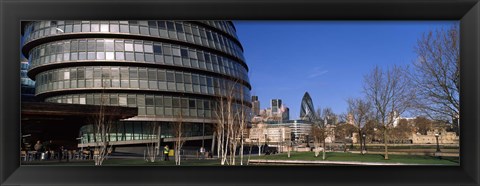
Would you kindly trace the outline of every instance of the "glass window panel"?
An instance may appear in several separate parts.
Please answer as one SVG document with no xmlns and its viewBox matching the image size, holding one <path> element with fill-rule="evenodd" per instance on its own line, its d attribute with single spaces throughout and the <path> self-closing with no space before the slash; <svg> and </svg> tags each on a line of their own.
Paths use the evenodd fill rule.
<svg viewBox="0 0 480 186">
<path fill-rule="evenodd" d="M 149 69 L 148 72 L 148 80 L 156 81 L 154 80 L 156 80 L 156 76 L 157 74 L 155 70 Z"/>
<path fill-rule="evenodd" d="M 124 60 L 125 59 L 124 54 L 123 52 L 115 52 L 115 59 L 118 60 Z"/>
<path fill-rule="evenodd" d="M 141 44 L 134 44 L 135 48 L 135 52 L 143 52 L 143 45 Z"/>
<path fill-rule="evenodd" d="M 131 67 L 129 70 L 129 75 L 130 79 L 137 79 L 138 77 L 138 75 L 137 68 L 135 68 Z"/>
<path fill-rule="evenodd" d="M 176 56 L 180 56 L 181 54 L 180 53 L 180 49 L 178 48 L 172 48 L 173 55 Z"/>
<path fill-rule="evenodd" d="M 88 52 L 87 55 L 87 59 L 92 60 L 96 58 L 96 56 L 95 52 Z"/>
<path fill-rule="evenodd" d="M 86 41 L 80 41 L 79 44 L 78 50 L 81 51 L 86 51 L 86 44 L 87 46 Z"/>
<path fill-rule="evenodd" d="M 175 75 L 175 79 L 177 83 L 182 83 L 183 81 L 183 77 L 182 73 L 178 72 L 176 72 Z"/>
<path fill-rule="evenodd" d="M 133 44 L 129 43 L 125 43 L 125 51 L 133 51 Z"/>
<path fill-rule="evenodd" d="M 186 49 L 181 49 L 181 56 L 186 58 L 190 57 L 188 55 L 188 50 Z"/>
<path fill-rule="evenodd" d="M 172 100 L 172 106 L 176 108 L 180 107 L 180 102 L 179 98 L 173 97 Z"/>
<path fill-rule="evenodd" d="M 127 25 L 120 25 L 120 32 L 123 33 L 129 33 L 129 26 Z"/>
<path fill-rule="evenodd" d="M 153 62 L 154 60 L 154 56 L 151 54 L 145 54 L 145 61 L 148 62 Z"/>
<path fill-rule="evenodd" d="M 128 61 L 135 61 L 134 54 L 131 52 L 126 52 L 125 55 L 125 59 Z"/>
<path fill-rule="evenodd" d="M 124 46 L 123 42 L 120 42 L 116 41 L 115 44 L 115 51 L 124 51 Z"/>
<path fill-rule="evenodd" d="M 162 54 L 162 50 L 160 45 L 154 45 L 153 48 L 154 53 L 157 54 Z"/>
<path fill-rule="evenodd" d="M 114 44 L 113 40 L 107 40 L 106 39 L 105 44 L 106 51 L 114 51 Z"/>
<path fill-rule="evenodd" d="M 166 79 L 165 71 L 163 70 L 159 70 L 157 74 L 159 76 L 157 76 L 159 81 L 165 81 Z"/>
<path fill-rule="evenodd" d="M 148 69 L 142 68 L 140 69 L 139 70 L 139 74 L 138 72 L 139 78 L 140 79 L 146 80 L 147 78 L 147 70 Z"/>
<path fill-rule="evenodd" d="M 196 105 L 195 102 L 196 104 L 195 100 L 189 100 L 189 108 L 196 108 Z"/>
<path fill-rule="evenodd" d="M 170 97 L 164 97 L 164 101 L 165 107 L 172 107 L 172 98 Z"/>
<path fill-rule="evenodd" d="M 175 30 L 174 25 L 174 23 L 170 21 L 167 21 L 167 29 L 173 31 Z"/>
<path fill-rule="evenodd" d="M 89 40 L 87 46 L 87 51 L 95 51 L 95 41 L 93 40 Z"/>
<path fill-rule="evenodd" d="M 91 24 L 91 31 L 94 32 L 99 32 L 100 30 L 100 25 L 98 24 Z"/>
<path fill-rule="evenodd" d="M 110 32 L 118 33 L 119 31 L 119 25 L 117 24 L 111 24 L 110 27 Z"/>
<path fill-rule="evenodd" d="M 90 32 L 90 24 L 82 24 L 82 32 Z"/>
<path fill-rule="evenodd" d="M 167 72 L 167 76 L 166 77 L 168 78 L 166 78 L 168 82 L 174 82 L 174 76 L 173 72 Z"/>
<path fill-rule="evenodd" d="M 141 61 L 141 62 L 145 61 L 144 58 L 144 57 L 143 53 L 141 53 L 135 52 L 135 60 L 137 61 Z"/>
<path fill-rule="evenodd" d="M 127 97 L 125 96 L 119 96 L 119 105 L 125 106 L 126 104 L 127 106 Z"/>
<path fill-rule="evenodd" d="M 103 52 L 97 52 L 97 59 L 101 60 L 105 60 L 105 53 Z"/>
<path fill-rule="evenodd" d="M 156 27 L 157 25 L 156 21 L 148 21 L 148 26 L 151 27 Z"/>
<path fill-rule="evenodd" d="M 153 46 L 151 45 L 144 45 L 145 52 L 148 53 L 153 53 Z"/>
<path fill-rule="evenodd" d="M 150 35 L 149 32 L 149 31 L 148 27 L 141 26 L 140 29 L 140 34 L 145 35 Z"/>
<path fill-rule="evenodd" d="M 106 60 L 114 60 L 114 52 L 106 52 Z"/>
<path fill-rule="evenodd" d="M 165 55 L 172 55 L 171 48 L 170 46 L 163 46 L 163 51 Z"/>
<path fill-rule="evenodd" d="M 103 40 L 97 40 L 96 46 L 96 50 L 99 51 L 104 51 L 105 49 L 105 45 Z"/>
<path fill-rule="evenodd" d="M 175 23 L 176 29 L 178 32 L 184 32 L 182 24 L 178 23 Z"/>
<path fill-rule="evenodd" d="M 166 21 L 157 21 L 158 27 L 161 29 L 166 29 L 165 22 Z"/>
<path fill-rule="evenodd" d="M 133 34 L 139 34 L 139 26 L 130 26 L 130 33 Z"/>
<path fill-rule="evenodd" d="M 109 32 L 109 25 L 107 24 L 101 24 L 101 30 L 99 31 L 104 32 Z"/>
</svg>

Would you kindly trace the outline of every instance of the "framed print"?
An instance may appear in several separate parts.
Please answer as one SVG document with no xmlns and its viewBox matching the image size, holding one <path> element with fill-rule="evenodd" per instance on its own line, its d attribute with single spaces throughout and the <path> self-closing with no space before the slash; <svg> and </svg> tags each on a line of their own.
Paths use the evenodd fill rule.
<svg viewBox="0 0 480 186">
<path fill-rule="evenodd" d="M 286 185 L 478 185 L 480 181 L 478 144 L 479 68 L 480 5 L 477 0 L 399 1 L 270 1 L 90 1 L 20 1 L 0 1 L 1 13 L 1 98 L 0 185 L 149 185 L 265 185 L 269 184 Z"/>
</svg>

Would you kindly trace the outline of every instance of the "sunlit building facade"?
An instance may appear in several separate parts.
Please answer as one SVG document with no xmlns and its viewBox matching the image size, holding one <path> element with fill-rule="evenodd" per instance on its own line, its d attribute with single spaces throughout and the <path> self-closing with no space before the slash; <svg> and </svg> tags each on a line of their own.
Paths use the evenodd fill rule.
<svg viewBox="0 0 480 186">
<path fill-rule="evenodd" d="M 185 135 L 193 140 L 211 138 L 212 130 L 210 125 L 216 121 L 214 111 L 217 98 L 227 95 L 228 87 L 234 87 L 235 100 L 250 100 L 250 85 L 248 77 L 248 67 L 243 56 L 243 49 L 237 37 L 234 25 L 229 21 L 67 21 L 60 20 L 56 21 L 36 21 L 27 23 L 24 27 L 24 42 L 22 50 L 23 54 L 28 57 L 29 65 L 28 76 L 35 81 L 35 95 L 46 102 L 97 105 L 103 104 L 117 106 L 125 106 L 138 108 L 138 116 L 118 122 L 109 136 L 111 141 L 121 144 L 140 144 L 153 137 L 149 128 L 154 123 L 161 123 L 161 135 L 167 142 L 172 136 L 172 126 L 181 118 L 188 128 Z M 86 125 L 80 130 L 81 144 L 90 144 L 94 142 L 91 125 Z M 242 101 L 245 107 L 251 108 L 250 101 Z"/>
</svg>

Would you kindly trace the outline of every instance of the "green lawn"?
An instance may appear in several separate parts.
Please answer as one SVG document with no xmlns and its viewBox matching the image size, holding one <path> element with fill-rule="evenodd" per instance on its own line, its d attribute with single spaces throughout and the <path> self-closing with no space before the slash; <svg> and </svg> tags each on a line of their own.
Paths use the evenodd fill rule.
<svg viewBox="0 0 480 186">
<path fill-rule="evenodd" d="M 145 162 L 142 158 L 134 159 L 128 158 L 130 159 L 109 159 L 104 161 L 102 165 L 109 166 L 175 166 L 175 162 L 173 157 L 168 161 L 162 161 L 158 160 L 155 162 Z M 65 166 L 94 166 L 93 160 L 82 160 L 80 161 L 61 162 L 55 161 L 42 161 L 26 162 L 22 162 L 23 165 L 42 165 Z M 219 160 L 214 160 L 210 159 L 208 160 L 182 160 L 182 166 L 213 166 L 220 165 Z"/>
<path fill-rule="evenodd" d="M 423 164 L 427 165 L 431 164 L 440 165 L 459 165 L 459 158 L 451 157 L 445 157 L 441 158 L 429 156 L 399 155 L 389 155 L 389 160 L 384 159 L 383 155 L 369 154 L 362 155 L 358 154 L 338 152 L 327 152 L 325 161 L 345 161 L 368 162 L 400 163 L 413 164 Z M 169 162 L 161 161 L 157 161 L 154 163 L 144 161 L 142 158 L 134 159 L 109 159 L 104 161 L 104 166 L 175 166 L 173 156 Z M 251 159 L 282 160 L 299 160 L 322 161 L 322 154 L 320 153 L 319 157 L 314 157 L 314 152 L 292 152 L 290 158 L 287 157 L 287 153 L 283 153 L 274 155 L 261 155 L 263 156 L 252 155 Z M 38 161 L 26 163 L 22 162 L 23 165 L 43 165 L 66 166 L 94 166 L 93 160 L 83 160 L 81 161 L 62 162 L 54 161 Z M 182 166 L 220 166 L 220 161 L 216 159 L 201 160 L 193 159 L 191 160 L 182 160 Z M 244 156 L 244 164 L 245 166 L 249 156 Z M 239 163 L 241 158 L 237 158 L 237 166 Z"/>
<path fill-rule="evenodd" d="M 349 153 L 335 152 L 326 152 L 326 161 L 346 161 L 369 162 L 399 163 L 420 164 L 430 164 L 453 165 L 459 165 L 459 158 L 449 157 L 437 158 L 439 157 L 425 156 L 403 155 L 389 155 L 389 160 L 385 160 L 383 155 L 369 154 L 365 154 L 365 155 Z M 314 152 L 292 152 L 290 158 L 288 158 L 286 153 L 279 154 L 273 155 L 256 157 L 252 157 L 252 159 L 280 160 L 303 160 L 318 161 L 322 161 L 322 152 L 318 157 L 314 157 Z"/>
</svg>

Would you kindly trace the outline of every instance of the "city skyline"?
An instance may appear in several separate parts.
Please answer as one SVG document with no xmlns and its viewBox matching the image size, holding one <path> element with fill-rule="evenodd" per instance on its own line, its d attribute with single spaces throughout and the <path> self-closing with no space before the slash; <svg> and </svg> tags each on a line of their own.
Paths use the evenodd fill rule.
<svg viewBox="0 0 480 186">
<path fill-rule="evenodd" d="M 382 67 L 411 64 L 417 57 L 414 48 L 419 38 L 426 32 L 437 29 L 447 29 L 458 22 L 455 21 L 338 21 L 235 21 L 237 34 L 243 45 L 245 58 L 250 68 L 249 75 L 252 86 L 251 94 L 259 97 L 260 109 L 268 108 L 271 99 L 282 99 L 284 104 L 290 108 L 291 119 L 298 119 L 302 97 L 305 92 L 309 92 L 312 98 L 314 107 L 319 108 L 331 107 L 336 114 L 341 114 L 346 112 L 348 98 L 362 96 L 362 86 L 363 76 L 369 72 L 376 64 Z"/>
</svg>

